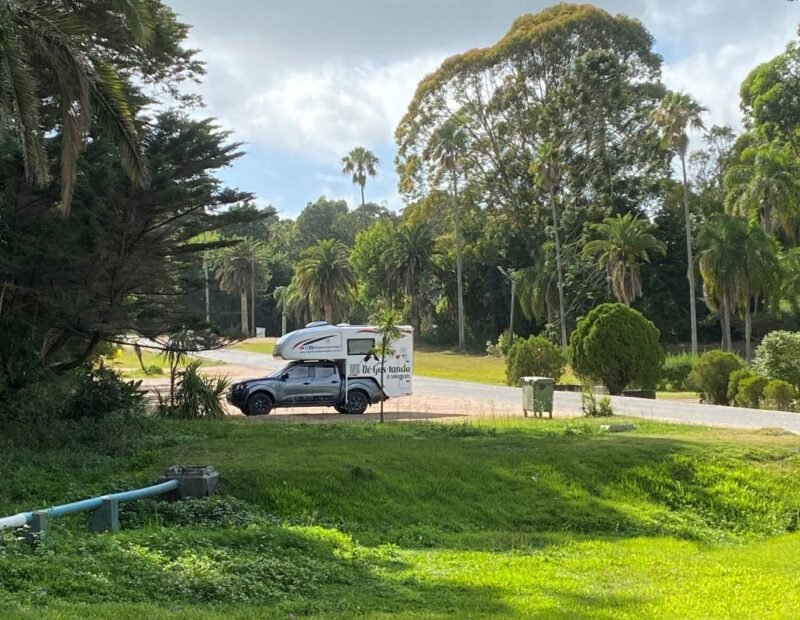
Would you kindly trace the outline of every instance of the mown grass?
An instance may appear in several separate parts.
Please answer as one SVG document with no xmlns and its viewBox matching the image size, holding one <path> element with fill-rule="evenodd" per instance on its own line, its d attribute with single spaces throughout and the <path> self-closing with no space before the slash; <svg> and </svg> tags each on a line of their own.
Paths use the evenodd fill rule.
<svg viewBox="0 0 800 620">
<path fill-rule="evenodd" d="M 156 378 L 162 375 L 166 376 L 169 372 L 169 365 L 164 356 L 152 350 L 142 349 L 142 363 L 148 371 L 158 368 L 162 372 L 146 372 L 142 370 L 142 366 L 132 348 L 126 346 L 114 355 L 106 360 L 106 364 L 119 371 L 121 375 L 127 378 Z M 200 361 L 201 365 L 207 367 L 222 366 L 226 363 L 218 360 L 189 357 L 186 361 Z"/>
<path fill-rule="evenodd" d="M 0 514 L 150 482 L 171 463 L 214 464 L 223 475 L 220 499 L 169 505 L 147 502 L 125 507 L 121 534 L 91 536 L 77 518 L 56 521 L 50 537 L 32 549 L 7 540 L 0 542 L 0 615 L 7 617 L 70 618 L 208 617 L 433 618 L 471 617 L 612 618 L 793 618 L 800 612 L 797 520 L 800 513 L 800 437 L 683 427 L 637 421 L 638 430 L 628 435 L 606 435 L 595 421 L 510 421 L 459 425 L 297 425 L 218 422 L 193 424 L 155 421 L 137 449 L 120 456 L 65 448 L 31 457 L 5 450 L 0 457 L 6 483 L 0 487 Z"/>
</svg>

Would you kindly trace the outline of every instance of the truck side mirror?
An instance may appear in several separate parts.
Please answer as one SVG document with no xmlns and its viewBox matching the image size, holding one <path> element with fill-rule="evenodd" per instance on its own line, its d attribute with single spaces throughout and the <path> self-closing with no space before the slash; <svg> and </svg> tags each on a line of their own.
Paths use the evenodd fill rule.
<svg viewBox="0 0 800 620">
<path fill-rule="evenodd" d="M 288 380 L 289 376 L 289 374 L 287 373 L 285 373 L 280 376 L 281 381 L 285 381 Z"/>
</svg>

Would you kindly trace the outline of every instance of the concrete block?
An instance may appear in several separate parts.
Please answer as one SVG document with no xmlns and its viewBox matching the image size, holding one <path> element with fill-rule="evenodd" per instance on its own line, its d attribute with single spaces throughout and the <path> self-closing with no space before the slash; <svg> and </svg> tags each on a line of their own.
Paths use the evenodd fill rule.
<svg viewBox="0 0 800 620">
<path fill-rule="evenodd" d="M 23 541 L 29 544 L 33 544 L 39 541 L 46 533 L 49 527 L 47 511 L 34 511 L 32 515 L 31 521 L 23 531 L 22 536 Z"/>
<path fill-rule="evenodd" d="M 119 519 L 119 503 L 117 499 L 109 498 L 103 498 L 101 506 L 92 512 L 89 521 L 89 530 L 96 533 L 109 532 L 116 532 L 120 530 Z"/>
<path fill-rule="evenodd" d="M 164 480 L 178 479 L 180 485 L 173 497 L 181 500 L 191 498 L 197 499 L 207 497 L 213 495 L 216 491 L 219 481 L 219 473 L 211 466 L 171 466 L 165 471 Z"/>
</svg>

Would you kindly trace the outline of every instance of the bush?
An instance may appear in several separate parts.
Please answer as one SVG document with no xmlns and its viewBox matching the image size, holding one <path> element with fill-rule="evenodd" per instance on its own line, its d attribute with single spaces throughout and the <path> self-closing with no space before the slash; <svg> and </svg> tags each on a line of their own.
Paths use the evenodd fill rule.
<svg viewBox="0 0 800 620">
<path fill-rule="evenodd" d="M 713 350 L 703 354 L 698 361 L 692 373 L 693 380 L 705 397 L 715 404 L 722 405 L 730 405 L 728 394 L 729 381 L 732 373 L 744 367 L 744 361 L 736 354 L 717 350 Z"/>
<path fill-rule="evenodd" d="M 508 337 L 507 332 L 503 332 L 498 337 L 496 343 L 487 340 L 486 347 L 486 351 L 487 355 L 495 357 L 503 357 L 507 356 L 512 344 L 512 342 Z M 519 341 L 520 337 L 515 334 L 512 341 L 515 342 Z"/>
<path fill-rule="evenodd" d="M 791 411 L 796 397 L 796 390 L 792 385 L 785 381 L 779 379 L 775 379 L 766 384 L 764 391 L 764 397 L 766 404 L 769 408 L 784 411 Z"/>
<path fill-rule="evenodd" d="M 618 394 L 631 385 L 647 389 L 655 387 L 661 371 L 663 353 L 659 344 L 660 333 L 656 327 L 639 312 L 622 304 L 604 304 L 597 307 L 580 320 L 570 339 L 570 352 L 573 370 L 582 377 L 602 382 L 611 394 Z"/>
<path fill-rule="evenodd" d="M 755 361 L 754 365 L 760 373 L 772 380 L 779 379 L 791 384 L 796 389 L 800 387 L 800 333 L 784 331 L 773 331 L 765 336 L 756 351 Z"/>
<path fill-rule="evenodd" d="M 740 383 L 745 379 L 755 376 L 755 374 L 749 367 L 743 367 L 734 371 L 733 371 L 729 377 L 727 394 L 729 402 L 734 402 L 736 399 L 739 392 Z"/>
<path fill-rule="evenodd" d="M 689 353 L 682 353 L 680 354 L 670 355 L 666 356 L 662 365 L 659 388 L 663 390 L 680 391 L 689 391 L 695 389 L 691 383 L 690 378 L 691 373 L 699 357 Z"/>
<path fill-rule="evenodd" d="M 208 377 L 200 374 L 199 370 L 201 365 L 201 361 L 194 361 L 187 365 L 185 369 L 177 373 L 177 378 L 174 399 L 166 399 L 159 393 L 158 414 L 165 417 L 186 419 L 205 418 L 217 418 L 225 416 L 225 410 L 221 400 L 231 382 L 225 377 Z"/>
<path fill-rule="evenodd" d="M 754 375 L 740 380 L 739 386 L 735 400 L 736 406 L 758 409 L 760 407 L 766 385 L 768 381 L 765 377 Z"/>
<path fill-rule="evenodd" d="M 164 371 L 162 367 L 157 365 L 150 365 L 145 368 L 145 374 L 149 376 L 159 375 L 163 375 Z"/>
<path fill-rule="evenodd" d="M 560 348 L 542 336 L 532 336 L 525 340 L 520 339 L 515 341 L 506 358 L 506 379 L 508 385 L 518 385 L 522 376 L 538 376 L 551 377 L 557 382 L 563 373 L 567 361 Z"/>
<path fill-rule="evenodd" d="M 144 411 L 145 403 L 144 393 L 140 390 L 141 382 L 125 381 L 113 370 L 106 368 L 99 368 L 94 370 L 85 370 L 78 374 L 78 381 L 76 391 L 64 409 L 64 416 L 70 419 L 77 420 L 85 418 L 101 418 L 112 413 L 139 413 Z"/>
<path fill-rule="evenodd" d="M 586 389 L 582 393 L 582 411 L 586 417 L 611 417 L 613 414 L 610 397 L 604 396 L 598 400 L 591 390 Z"/>
</svg>

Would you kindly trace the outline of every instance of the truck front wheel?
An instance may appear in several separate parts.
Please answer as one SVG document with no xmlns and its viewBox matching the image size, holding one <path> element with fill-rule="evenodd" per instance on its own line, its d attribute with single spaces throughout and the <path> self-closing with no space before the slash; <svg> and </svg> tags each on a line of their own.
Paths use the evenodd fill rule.
<svg viewBox="0 0 800 620">
<path fill-rule="evenodd" d="M 345 413 L 356 415 L 364 414 L 369 405 L 369 400 L 366 393 L 360 390 L 354 390 L 348 393 L 348 400 L 346 404 L 343 408 Z"/>
<path fill-rule="evenodd" d="M 268 415 L 271 411 L 274 405 L 272 399 L 268 394 L 262 393 L 256 393 L 249 398 L 247 402 L 247 416 L 253 416 Z"/>
</svg>

